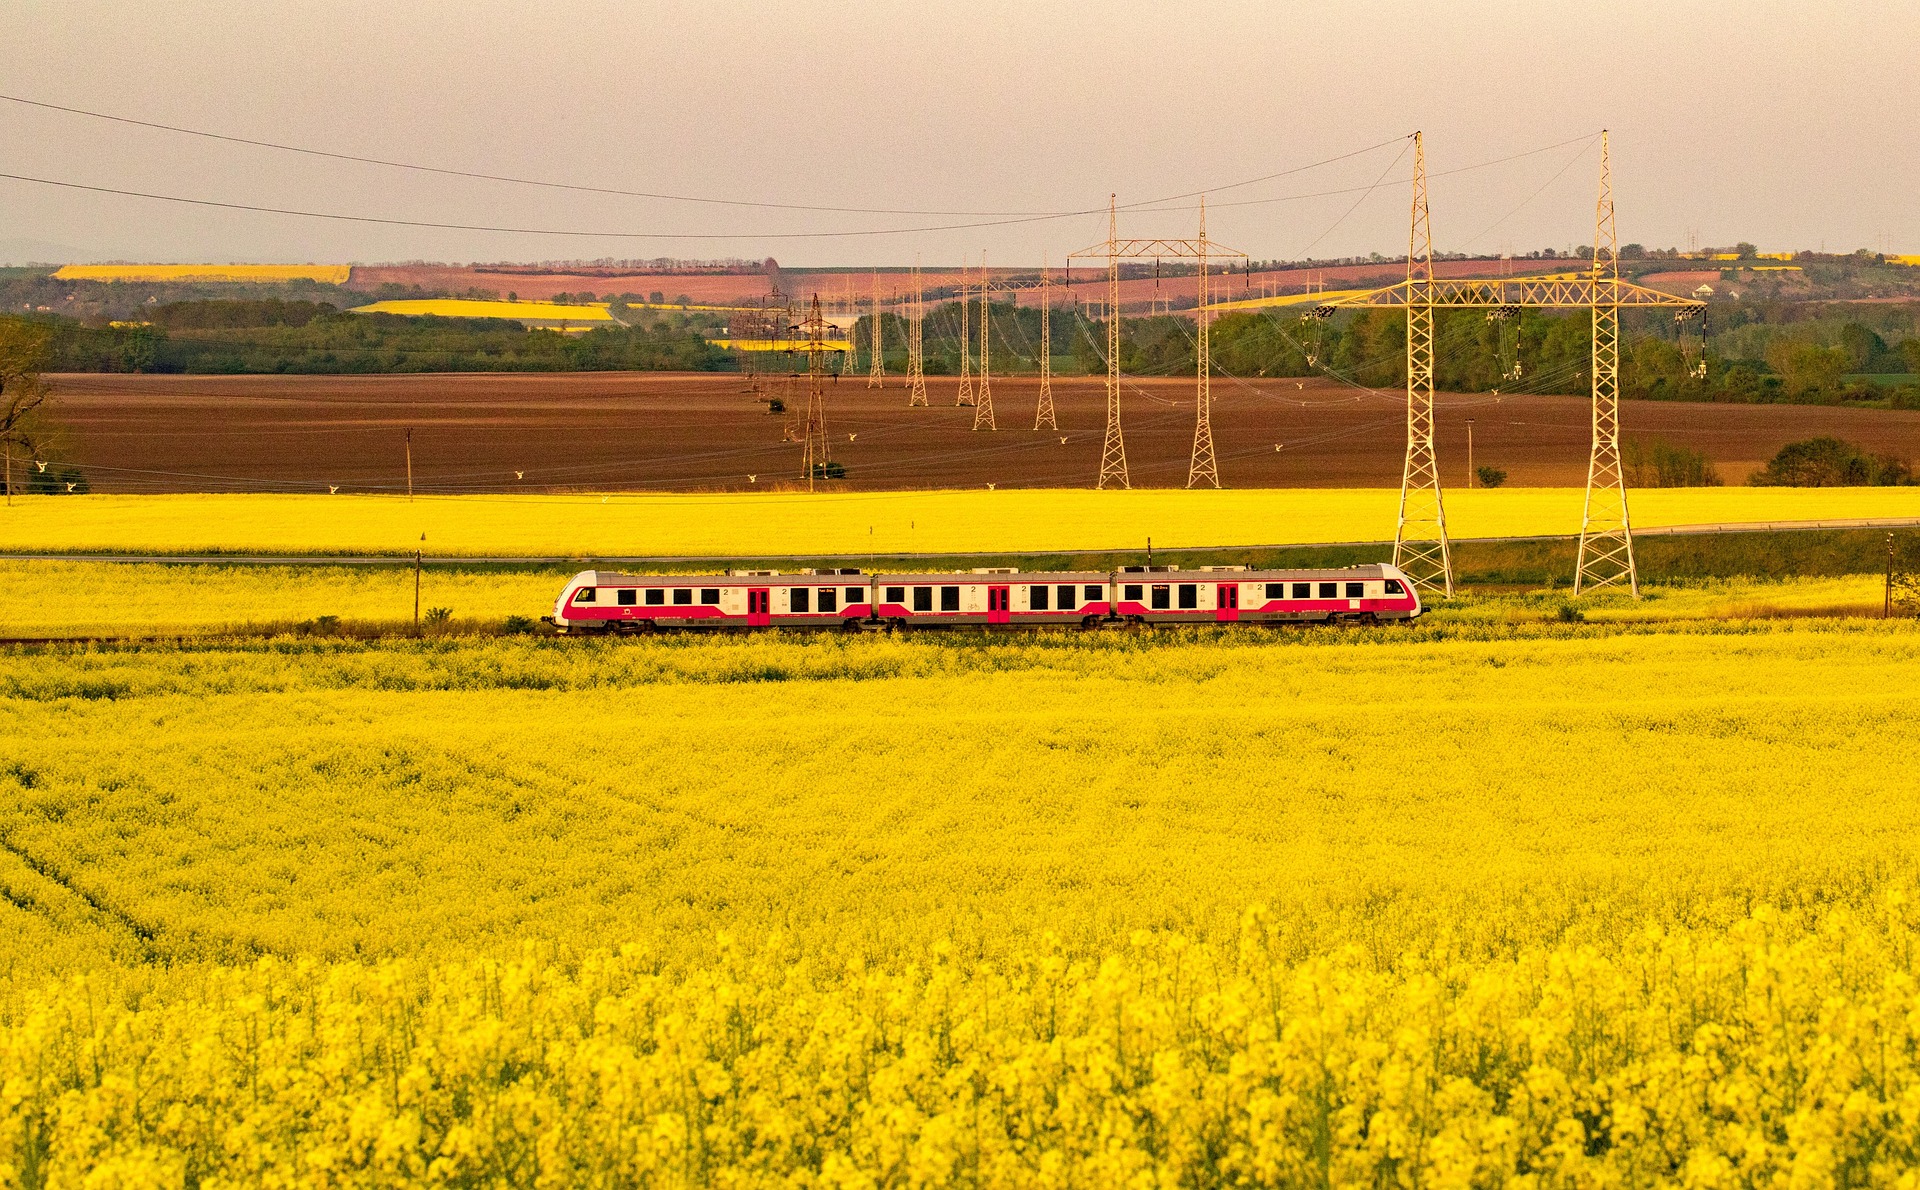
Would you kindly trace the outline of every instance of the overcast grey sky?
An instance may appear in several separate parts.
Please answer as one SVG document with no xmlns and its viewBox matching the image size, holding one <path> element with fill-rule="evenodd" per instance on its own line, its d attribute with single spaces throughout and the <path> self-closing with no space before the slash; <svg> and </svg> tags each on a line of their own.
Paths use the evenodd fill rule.
<svg viewBox="0 0 1920 1190">
<path fill-rule="evenodd" d="M 0 93 L 234 135 L 451 168 L 616 188 L 767 202 L 944 211 L 1072 211 L 1212 188 L 1211 236 L 1261 258 L 1405 252 L 1408 164 L 1398 144 L 1254 186 L 1223 187 L 1424 131 L 1435 174 L 1578 138 L 1573 144 L 1432 182 L 1436 247 L 1489 252 L 1590 243 L 1597 153 L 1589 134 L 1611 127 L 1621 239 L 1656 246 L 1754 241 L 1766 249 L 1920 249 L 1920 107 L 1912 95 L 1920 3 L 1627 2 L 1017 3 L 271 3 L 12 1 L 0 10 L 0 34 L 14 64 Z M 978 220 L 940 216 L 809 213 L 589 195 L 411 173 L 190 138 L 0 102 L 0 172 L 230 202 L 413 220 L 600 231 L 701 233 L 714 239 L 567 237 L 374 226 L 192 207 L 0 180 L 0 240 L 62 245 L 105 257 L 152 260 L 350 261 L 775 256 L 787 265 L 946 262 L 985 250 L 989 264 L 1033 264 L 1104 239 L 1104 215 L 916 234 L 780 239 L 781 234 L 916 227 Z M 1192 211 L 1127 214 L 1122 234 L 1192 235 Z M 1288 197 L 1376 184 L 1373 193 Z"/>
</svg>

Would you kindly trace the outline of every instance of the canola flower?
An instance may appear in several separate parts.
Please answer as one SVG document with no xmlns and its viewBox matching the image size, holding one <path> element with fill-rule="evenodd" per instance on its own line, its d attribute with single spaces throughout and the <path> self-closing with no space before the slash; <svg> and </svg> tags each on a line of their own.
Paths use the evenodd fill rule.
<svg viewBox="0 0 1920 1190">
<path fill-rule="evenodd" d="M 1149 490 L 1045 490 L 807 493 L 802 492 L 423 497 L 414 502 L 392 496 L 263 494 L 27 496 L 0 512 L 0 551 L 411 553 L 418 547 L 440 556 L 594 557 L 696 555 L 722 558 L 984 552 L 1023 554 L 1063 550 L 1142 550 L 1148 537 L 1160 548 L 1392 541 L 1399 492 L 1385 489 Z M 1920 488 L 1712 488 L 1639 490 L 1631 496 L 1636 527 L 1920 518 Z M 1581 489 L 1498 489 L 1448 493 L 1449 524 L 1456 538 L 1578 534 L 1583 496 Z"/>
<path fill-rule="evenodd" d="M 0 1020 L 0 1174 L 10 1185 L 543 1186 L 1587 1186 L 1909 1185 L 1920 1157 L 1920 993 L 1912 964 L 1920 938 L 1904 887 L 1847 905 L 1790 913 L 1764 905 L 1729 925 L 1645 925 L 1606 948 L 1562 944 L 1484 960 L 1437 942 L 1379 967 L 1350 947 L 1295 958 L 1263 907 L 1244 912 L 1236 936 L 1212 945 L 1145 931 L 1108 953 L 1081 957 L 1048 942 L 987 962 L 934 942 L 914 962 L 881 966 L 772 940 L 750 948 L 723 937 L 712 964 L 675 976 L 646 948 L 426 964 L 263 962 L 209 970 L 162 991 L 88 977 L 6 998 Z"/>
</svg>

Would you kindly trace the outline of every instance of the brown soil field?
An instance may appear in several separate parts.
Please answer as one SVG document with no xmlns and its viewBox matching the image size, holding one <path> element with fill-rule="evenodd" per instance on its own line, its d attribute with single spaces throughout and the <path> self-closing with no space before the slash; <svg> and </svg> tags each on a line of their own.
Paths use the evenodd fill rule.
<svg viewBox="0 0 1920 1190">
<path fill-rule="evenodd" d="M 661 292 L 669 302 L 684 294 L 697 304 L 756 304 L 768 291 L 768 280 L 760 274 L 575 273 L 525 274 L 486 271 L 485 266 L 399 265 L 354 267 L 350 286 L 365 291 L 390 283 L 461 293 L 474 288 L 516 293 L 522 300 L 547 299 L 558 293 L 592 292 L 598 295 Z M 1405 262 L 1390 261 L 1377 264 L 1258 271 L 1248 277 L 1215 275 L 1216 300 L 1228 300 L 1270 292 L 1297 292 L 1309 285 L 1340 289 L 1388 285 L 1405 278 Z M 843 303 L 849 278 L 862 312 L 873 297 L 871 272 L 794 270 L 783 272 L 781 286 L 789 295 L 805 300 L 817 292 L 825 304 Z M 1436 276 L 1455 277 L 1555 272 L 1584 267 L 1580 261 L 1436 261 Z M 1153 278 L 1130 278 L 1122 282 L 1122 306 L 1144 309 L 1155 299 L 1193 301 L 1195 294 L 1194 277 L 1163 277 L 1157 290 Z M 1104 264 L 1075 267 L 1071 294 L 1082 300 L 1105 301 Z M 928 292 L 950 294 L 962 282 L 959 270 L 948 268 L 924 268 L 921 281 Z M 907 296 L 911 282 L 906 271 L 890 270 L 879 274 L 884 295 Z M 998 282 L 1028 284 L 1037 272 L 1031 269 L 992 268 L 989 274 Z M 1054 270 L 1055 302 L 1064 301 L 1069 293 L 1057 261 Z M 1012 291 L 1023 304 L 1037 304 L 1038 293 L 1024 289 Z"/>
<path fill-rule="evenodd" d="M 798 477 L 800 446 L 789 437 L 805 401 L 805 379 L 765 379 L 757 397 L 738 374 L 601 373 L 597 374 L 451 374 L 353 377 L 53 376 L 54 455 L 84 468 L 94 491 L 394 491 L 406 487 L 403 436 L 410 428 L 418 491 L 505 492 L 520 490 L 754 490 Z M 1031 376 L 993 379 L 997 432 L 972 431 L 973 409 L 955 407 L 956 378 L 929 378 L 930 408 L 910 409 L 898 377 L 873 391 L 862 376 L 828 383 L 826 401 L 832 450 L 851 488 L 1090 486 L 1097 474 L 1105 416 L 1104 379 L 1077 377 L 1054 381 L 1059 431 L 1033 431 L 1038 381 Z M 1393 486 L 1399 482 L 1404 446 L 1404 403 L 1398 391 L 1360 392 L 1320 380 L 1243 382 L 1216 379 L 1213 421 L 1222 480 L 1232 487 Z M 1706 452 L 1727 482 L 1737 484 L 1788 441 L 1831 433 L 1875 450 L 1920 458 L 1920 413 L 1829 408 L 1634 402 L 1623 413 L 1627 438 L 1662 438 Z M 1448 394 L 1436 399 L 1443 475 L 1452 484 L 1467 479 L 1467 419 L 1473 418 L 1474 463 L 1504 468 L 1516 487 L 1583 484 L 1589 437 L 1588 402 L 1578 397 Z M 1194 386 L 1190 379 L 1127 379 L 1122 400 L 1126 447 L 1135 486 L 1183 486 L 1192 438 Z M 769 414 L 763 396 L 783 396 L 788 413 Z"/>
</svg>

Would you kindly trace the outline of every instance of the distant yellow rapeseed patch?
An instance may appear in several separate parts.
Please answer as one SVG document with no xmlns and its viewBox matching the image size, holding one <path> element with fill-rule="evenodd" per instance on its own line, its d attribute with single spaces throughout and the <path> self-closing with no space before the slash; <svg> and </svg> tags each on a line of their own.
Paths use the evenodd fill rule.
<svg viewBox="0 0 1920 1190">
<path fill-rule="evenodd" d="M 54 276 L 60 279 L 111 282 L 280 282 L 296 280 L 309 280 L 328 284 L 343 285 L 348 281 L 352 267 L 347 265 L 310 265 L 202 264 L 168 265 L 142 264 L 138 265 L 66 265 L 55 271 Z"/>
<path fill-rule="evenodd" d="M 412 316 L 436 316 L 452 318 L 498 318 L 526 321 L 613 322 L 604 303 L 579 305 L 544 302 L 512 302 L 458 299 L 423 299 L 378 302 L 353 308 L 352 313 L 384 313 Z"/>
<path fill-rule="evenodd" d="M 1399 502 L 1397 490 L 1280 489 L 1210 492 L 1175 490 L 1091 491 L 1074 490 L 502 496 L 421 497 L 286 495 L 29 496 L 0 511 L 0 551 L 413 552 L 463 556 L 782 555 L 1143 549 L 1149 536 L 1157 548 L 1391 541 Z M 1631 496 L 1638 527 L 1825 521 L 1871 518 L 1920 518 L 1920 488 L 1716 488 L 1648 490 Z M 1457 538 L 1575 534 L 1580 529 L 1583 494 L 1580 489 L 1507 489 L 1459 491 L 1448 496 L 1450 524 Z"/>
</svg>

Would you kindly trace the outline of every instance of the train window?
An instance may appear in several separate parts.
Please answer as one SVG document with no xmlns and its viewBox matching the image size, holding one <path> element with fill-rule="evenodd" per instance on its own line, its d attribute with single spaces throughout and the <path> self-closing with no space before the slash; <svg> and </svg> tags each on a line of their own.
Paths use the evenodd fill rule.
<svg viewBox="0 0 1920 1190">
<path fill-rule="evenodd" d="M 1169 609 L 1171 601 L 1171 589 L 1169 585 L 1156 585 L 1152 587 L 1150 607 L 1154 609 Z"/>
<path fill-rule="evenodd" d="M 1298 600 L 1312 598 L 1312 584 L 1297 582 L 1292 584 L 1292 598 Z"/>
<path fill-rule="evenodd" d="M 633 589 L 621 589 L 617 591 L 617 603 L 621 606 L 631 606 L 635 604 L 637 592 Z"/>
<path fill-rule="evenodd" d="M 1178 606 L 1182 609 L 1197 609 L 1198 595 L 1198 588 L 1196 584 L 1180 584 L 1178 590 Z"/>
<path fill-rule="evenodd" d="M 644 603 L 651 606 L 664 605 L 666 592 L 662 589 L 647 589 L 644 593 Z"/>
<path fill-rule="evenodd" d="M 905 587 L 892 586 L 885 588 L 885 602 L 893 604 L 905 603 Z"/>
<path fill-rule="evenodd" d="M 1030 610 L 1039 611 L 1048 610 L 1049 596 L 1049 589 L 1042 585 L 1030 586 L 1029 593 Z"/>
<path fill-rule="evenodd" d="M 1365 586 L 1364 582 L 1349 582 L 1345 585 L 1346 591 L 1346 597 L 1351 599 L 1364 597 L 1365 591 Z"/>
<path fill-rule="evenodd" d="M 960 586 L 942 586 L 940 590 L 941 611 L 960 611 Z"/>
<path fill-rule="evenodd" d="M 1386 579 L 1384 586 L 1385 593 L 1389 595 L 1400 596 L 1405 594 L 1405 589 L 1398 579 Z"/>
<path fill-rule="evenodd" d="M 719 588 L 702 588 L 700 592 L 700 603 L 704 605 L 718 605 L 721 601 L 721 593 Z"/>
<path fill-rule="evenodd" d="M 918 586 L 913 589 L 913 611 L 918 612 L 929 612 L 933 610 L 933 588 L 929 586 Z"/>
<path fill-rule="evenodd" d="M 1076 588 L 1072 585 L 1062 585 L 1057 588 L 1057 607 L 1061 610 L 1072 610 L 1076 607 L 1078 602 L 1075 598 Z"/>
<path fill-rule="evenodd" d="M 1267 583 L 1265 587 L 1265 597 L 1270 600 L 1276 600 L 1285 598 L 1285 583 Z"/>
<path fill-rule="evenodd" d="M 1123 598 L 1128 601 L 1140 601 L 1143 597 L 1143 587 L 1140 585 L 1125 585 L 1123 592 Z"/>
<path fill-rule="evenodd" d="M 1084 597 L 1086 602 L 1097 602 L 1103 599 L 1102 589 L 1099 585 L 1091 584 L 1087 584 L 1084 588 Z"/>
<path fill-rule="evenodd" d="M 846 587 L 845 592 L 845 602 L 848 606 L 866 602 L 868 597 L 866 588 L 858 587 Z"/>
<path fill-rule="evenodd" d="M 837 588 L 821 588 L 818 592 L 818 611 L 825 613 L 837 611 Z"/>
<path fill-rule="evenodd" d="M 574 604 L 591 604 L 596 602 L 597 589 L 592 587 L 580 588 L 576 593 L 573 600 Z"/>
<path fill-rule="evenodd" d="M 808 588 L 796 587 L 789 590 L 789 611 L 796 613 L 804 613 L 810 611 L 810 592 Z"/>
<path fill-rule="evenodd" d="M 690 588 L 677 588 L 672 590 L 672 603 L 676 605 L 692 605 L 694 590 Z"/>
</svg>

